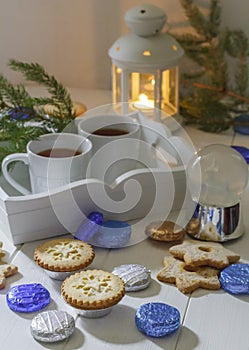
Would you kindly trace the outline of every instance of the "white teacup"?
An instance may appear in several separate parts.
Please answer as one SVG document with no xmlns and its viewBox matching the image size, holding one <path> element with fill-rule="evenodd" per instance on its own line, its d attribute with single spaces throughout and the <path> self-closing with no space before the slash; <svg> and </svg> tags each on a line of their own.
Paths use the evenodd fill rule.
<svg viewBox="0 0 249 350">
<path fill-rule="evenodd" d="M 90 162 L 88 177 L 97 178 L 111 184 L 116 178 L 124 173 L 136 168 L 137 162 L 139 155 L 139 143 L 141 132 L 139 124 L 137 120 L 129 116 L 110 115 L 104 114 L 105 115 L 100 115 L 85 117 L 80 121 L 77 126 L 79 134 L 87 138 L 92 142 L 93 148 L 93 155 Z"/>
<path fill-rule="evenodd" d="M 68 184 L 74 181 L 80 180 L 85 178 L 88 165 L 92 152 L 92 146 L 91 141 L 80 135 L 68 133 L 50 133 L 52 134 L 41 135 L 38 139 L 30 141 L 27 145 L 27 153 L 17 153 L 11 154 L 5 157 L 2 162 L 2 172 L 6 180 L 21 193 L 25 195 L 33 193 L 38 193 L 56 188 L 60 186 Z M 20 161 L 28 165 L 32 192 L 31 192 L 20 184 L 11 176 L 11 172 L 9 170 L 9 163 Z"/>
</svg>

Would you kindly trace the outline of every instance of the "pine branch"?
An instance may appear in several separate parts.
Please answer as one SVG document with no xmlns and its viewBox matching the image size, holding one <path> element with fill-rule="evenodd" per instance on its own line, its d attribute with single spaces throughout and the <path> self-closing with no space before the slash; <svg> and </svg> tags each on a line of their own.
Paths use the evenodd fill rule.
<svg viewBox="0 0 249 350">
<path fill-rule="evenodd" d="M 12 70 L 22 72 L 26 79 L 35 82 L 42 84 L 46 87 L 48 91 L 52 96 L 53 103 L 58 109 L 59 114 L 61 118 L 69 119 L 73 119 L 74 115 L 73 108 L 73 104 L 70 95 L 61 83 L 58 82 L 54 76 L 48 74 L 42 66 L 37 63 L 25 63 L 11 59 L 9 62 L 9 65 Z"/>
<path fill-rule="evenodd" d="M 226 33 L 226 44 L 225 48 L 227 52 L 230 56 L 235 58 L 246 57 L 249 55 L 249 42 L 248 38 L 244 32 L 240 30 L 227 30 Z"/>
<path fill-rule="evenodd" d="M 196 65 L 196 69 L 191 72 L 184 72 L 181 76 L 183 88 L 183 94 L 180 98 L 180 104 L 181 112 L 184 116 L 187 122 L 194 122 L 207 131 L 221 131 L 230 126 L 232 122 L 229 116 L 229 112 L 224 105 L 227 101 L 224 97 L 229 96 L 229 111 L 239 111 L 238 105 L 243 104 L 245 110 L 249 110 L 249 98 L 247 94 L 249 69 L 248 67 L 249 45 L 249 40 L 247 36 L 243 31 L 239 30 L 220 29 L 221 19 L 221 8 L 219 0 L 210 0 L 210 6 L 208 15 L 204 16 L 193 0 L 179 0 L 191 25 L 197 34 L 192 34 L 174 35 L 184 49 L 187 57 L 191 59 Z M 231 56 L 236 64 L 235 70 L 229 70 L 227 57 Z"/>
<path fill-rule="evenodd" d="M 248 70 L 248 66 L 246 61 L 245 60 L 241 60 L 241 61 L 238 65 L 237 70 L 237 74 L 236 72 L 235 77 L 236 89 L 240 95 L 245 95 L 248 87 L 248 74 L 249 74 Z"/>
<path fill-rule="evenodd" d="M 180 0 L 180 2 L 185 11 L 185 13 L 191 25 L 196 31 L 197 33 L 205 38 L 210 36 L 208 29 L 208 25 L 206 20 L 202 13 L 201 13 L 199 9 L 193 2 L 193 0 Z"/>
<path fill-rule="evenodd" d="M 208 26 L 210 35 L 212 38 L 218 36 L 220 31 L 221 17 L 221 7 L 218 0 L 212 0 L 211 2 L 210 9 Z"/>
<path fill-rule="evenodd" d="M 174 37 L 180 44 L 185 45 L 200 45 L 206 42 L 203 38 L 194 34 L 190 33 L 186 33 L 179 35 L 174 33 L 173 35 Z"/>
<path fill-rule="evenodd" d="M 11 106 L 17 107 L 21 106 L 25 106 L 28 108 L 33 108 L 34 106 L 33 102 L 31 97 L 26 90 L 22 84 L 18 85 L 14 87 L 1 73 L 0 75 L 0 98 L 1 102 L 6 101 Z"/>
</svg>

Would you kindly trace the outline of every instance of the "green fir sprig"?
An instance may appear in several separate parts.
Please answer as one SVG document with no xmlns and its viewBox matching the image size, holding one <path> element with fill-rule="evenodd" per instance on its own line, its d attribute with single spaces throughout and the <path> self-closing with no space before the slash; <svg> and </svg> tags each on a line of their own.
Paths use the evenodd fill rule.
<svg viewBox="0 0 249 350">
<path fill-rule="evenodd" d="M 70 95 L 61 83 L 59 83 L 55 77 L 47 73 L 43 67 L 37 63 L 25 63 L 11 59 L 8 63 L 9 67 L 14 71 L 21 72 L 25 80 L 35 82 L 44 86 L 49 94 L 49 97 L 31 97 L 23 84 L 14 85 L 0 73 L 0 163 L 7 154 L 18 152 L 25 152 L 27 143 L 31 140 L 36 138 L 45 133 L 56 132 L 61 132 L 74 119 L 75 115 L 73 108 L 73 103 Z M 53 106 L 52 111 L 47 116 L 46 105 Z"/>
<path fill-rule="evenodd" d="M 42 66 L 37 63 L 25 63 L 11 59 L 9 63 L 10 68 L 15 71 L 21 72 L 27 80 L 35 82 L 45 86 L 53 98 L 49 100 L 41 98 L 36 98 L 34 102 L 38 105 L 43 105 L 49 103 L 54 105 L 57 109 L 54 115 L 63 118 L 71 120 L 74 116 L 73 112 L 73 106 L 71 98 L 68 92 L 61 83 L 58 82 L 54 76 L 48 74 Z"/>
<path fill-rule="evenodd" d="M 201 129 L 213 132 L 220 132 L 230 127 L 233 123 L 234 112 L 238 109 L 239 105 L 243 104 L 243 108 L 249 110 L 248 81 L 248 68 L 249 42 L 245 33 L 241 30 L 221 29 L 221 6 L 219 0 L 210 0 L 210 5 L 208 14 L 204 15 L 196 4 L 194 0 L 179 0 L 185 12 L 185 14 L 193 30 L 191 33 L 184 33 L 183 35 L 173 34 L 183 47 L 188 58 L 195 64 L 195 68 L 190 72 L 183 72 L 181 76 L 181 82 L 182 90 L 180 98 L 180 110 L 186 122 L 198 124 Z M 233 60 L 235 64 L 234 70 L 228 68 L 228 58 Z M 229 106 L 227 103 L 227 98 L 229 98 Z"/>
</svg>

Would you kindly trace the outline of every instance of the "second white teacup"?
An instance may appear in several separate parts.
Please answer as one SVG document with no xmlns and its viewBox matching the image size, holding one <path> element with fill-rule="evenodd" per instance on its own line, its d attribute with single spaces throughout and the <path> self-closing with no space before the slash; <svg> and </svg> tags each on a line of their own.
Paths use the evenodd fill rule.
<svg viewBox="0 0 249 350">
<path fill-rule="evenodd" d="M 116 178 L 124 173 L 136 168 L 139 155 L 139 143 L 141 132 L 139 124 L 136 119 L 129 116 L 107 115 L 100 115 L 85 117 L 78 123 L 78 133 L 89 139 L 92 143 L 93 147 L 93 155 L 89 165 L 89 173 L 87 177 L 97 178 L 111 184 Z"/>
</svg>

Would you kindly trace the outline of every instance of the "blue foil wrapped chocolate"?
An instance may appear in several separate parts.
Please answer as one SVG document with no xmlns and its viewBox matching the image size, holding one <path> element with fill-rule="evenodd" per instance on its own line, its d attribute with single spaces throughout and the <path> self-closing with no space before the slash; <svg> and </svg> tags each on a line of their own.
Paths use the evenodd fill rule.
<svg viewBox="0 0 249 350">
<path fill-rule="evenodd" d="M 233 127 L 234 131 L 240 133 L 240 134 L 249 135 L 249 114 L 242 114 L 234 118 L 234 122 Z"/>
<path fill-rule="evenodd" d="M 126 222 L 121 221 L 117 220 L 108 220 L 104 222 L 103 222 L 102 226 L 100 226 L 98 233 L 94 236 L 90 243 L 94 245 L 106 248 L 120 248 L 126 245 L 128 242 L 130 238 L 131 234 L 131 225 Z"/>
<path fill-rule="evenodd" d="M 147 335 L 152 337 L 156 337 L 156 338 L 165 336 L 177 331 L 180 325 L 180 312 L 176 308 L 164 303 L 154 302 L 150 303 L 144 304 L 137 309 L 135 317 L 135 322 L 138 330 Z"/>
<path fill-rule="evenodd" d="M 32 283 L 30 284 L 23 284 L 12 287 L 8 292 L 6 296 L 7 305 L 13 311 L 26 313 L 38 311 L 46 307 L 50 302 L 50 292 L 39 283 Z"/>
<path fill-rule="evenodd" d="M 235 146 L 231 146 L 231 147 L 239 152 L 243 157 L 247 163 L 248 165 L 249 163 L 249 149 L 246 147 L 242 146 L 238 146 L 234 145 Z"/>
<path fill-rule="evenodd" d="M 90 240 L 98 231 L 103 222 L 103 214 L 99 212 L 93 212 L 88 215 L 88 216 L 80 225 L 74 237 L 81 240 L 85 242 L 89 242 Z"/>
<path fill-rule="evenodd" d="M 8 114 L 9 114 L 10 118 L 14 120 L 21 121 L 29 120 L 36 117 L 36 113 L 35 112 L 32 108 L 22 107 L 16 107 L 12 109 L 11 109 Z"/>
<path fill-rule="evenodd" d="M 249 264 L 239 263 L 235 263 L 237 264 L 232 264 L 223 270 L 221 272 L 219 278 L 221 285 L 222 288 L 227 292 L 231 294 L 239 295 L 242 294 L 249 294 Z"/>
</svg>

